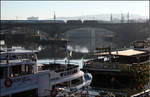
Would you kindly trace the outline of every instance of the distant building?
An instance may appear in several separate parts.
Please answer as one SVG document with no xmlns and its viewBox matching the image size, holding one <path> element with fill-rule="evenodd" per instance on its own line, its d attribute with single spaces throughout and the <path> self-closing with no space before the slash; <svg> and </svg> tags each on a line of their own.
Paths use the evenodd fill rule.
<svg viewBox="0 0 150 97">
<path fill-rule="evenodd" d="M 40 18 L 32 16 L 30 17 L 28 17 L 27 20 L 38 20 Z"/>
</svg>

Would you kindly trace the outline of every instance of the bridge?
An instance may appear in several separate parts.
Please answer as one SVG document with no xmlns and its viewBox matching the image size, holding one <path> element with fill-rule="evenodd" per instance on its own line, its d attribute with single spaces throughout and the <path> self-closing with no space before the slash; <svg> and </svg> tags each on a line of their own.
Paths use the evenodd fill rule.
<svg viewBox="0 0 150 97">
<path fill-rule="evenodd" d="M 24 28 L 29 30 L 30 28 L 30 31 L 36 31 L 38 30 L 42 31 L 51 35 L 55 34 L 59 34 L 67 32 L 67 31 L 79 28 L 87 27 L 100 28 L 101 28 L 112 31 L 113 32 L 121 32 L 119 33 L 123 32 L 123 29 L 126 29 L 126 31 L 130 31 L 130 28 L 139 29 L 143 29 L 149 26 L 148 25 L 147 23 L 43 23 L 37 22 L 33 23 L 23 22 L 25 23 L 20 22 L 22 23 L 16 23 L 10 22 L 12 23 L 6 22 L 8 23 L 1 23 L 1 29 L 12 29 L 16 27 L 24 27 Z"/>
</svg>

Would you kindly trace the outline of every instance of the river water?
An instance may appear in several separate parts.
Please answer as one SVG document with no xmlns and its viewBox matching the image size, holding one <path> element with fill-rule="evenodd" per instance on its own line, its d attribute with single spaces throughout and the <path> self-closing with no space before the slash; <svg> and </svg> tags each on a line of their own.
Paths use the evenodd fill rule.
<svg viewBox="0 0 150 97">
<path fill-rule="evenodd" d="M 39 59 L 38 62 L 39 64 L 46 63 L 50 63 L 48 62 L 55 63 L 60 63 L 65 64 L 65 60 L 67 60 L 67 58 L 63 58 L 65 59 Z M 70 64 L 74 64 L 79 66 L 81 69 L 83 66 L 83 62 L 89 60 L 87 59 L 73 59 L 75 60 L 70 60 Z"/>
</svg>

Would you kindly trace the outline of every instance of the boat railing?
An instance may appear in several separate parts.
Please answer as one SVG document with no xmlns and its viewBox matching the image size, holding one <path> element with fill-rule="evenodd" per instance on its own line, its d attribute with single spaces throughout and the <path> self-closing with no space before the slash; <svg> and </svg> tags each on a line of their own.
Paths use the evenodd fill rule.
<svg viewBox="0 0 150 97">
<path fill-rule="evenodd" d="M 91 68 L 94 69 L 95 68 L 99 69 L 112 70 L 110 71 L 115 70 L 123 71 L 132 72 L 137 71 L 144 70 L 149 67 L 146 66 L 148 66 L 147 63 L 149 62 L 138 63 L 126 64 L 120 63 L 114 62 L 116 63 L 106 62 L 101 63 L 99 62 L 94 62 L 90 64 L 87 64 L 83 67 L 87 68 Z"/>
<path fill-rule="evenodd" d="M 74 67 L 76 68 L 72 68 L 67 70 L 63 69 L 65 70 L 59 70 L 55 72 L 60 73 L 61 78 L 62 77 L 74 74 L 78 72 L 78 68 Z"/>
<path fill-rule="evenodd" d="M 44 62 L 41 64 L 68 64 L 79 65 L 79 63 L 77 62 L 69 62 L 69 63 L 65 61 L 57 60 L 55 60 L 51 62 Z"/>
<path fill-rule="evenodd" d="M 87 66 L 86 64 L 86 68 L 92 68 L 103 69 L 107 69 L 105 70 L 109 69 L 113 70 L 113 69 L 117 70 L 115 69 L 122 71 L 127 71 L 129 67 L 129 65 L 128 64 L 124 64 L 112 63 L 108 62 L 102 63 L 95 62 L 97 63 L 92 63 L 92 65 L 88 64 Z"/>
<path fill-rule="evenodd" d="M 12 60 L 0 60 L 0 64 L 17 64 L 20 63 L 18 64 L 23 63 L 25 64 L 30 63 L 34 63 L 36 61 L 29 59 L 16 59 Z"/>
<path fill-rule="evenodd" d="M 54 61 L 56 62 L 45 62 L 40 64 L 43 64 L 41 68 L 44 70 L 51 70 L 57 72 L 57 73 L 66 71 L 70 71 L 74 69 L 78 69 L 79 67 L 79 65 L 75 65 L 75 62 L 70 62 L 69 64 L 67 63 L 62 63 L 65 61 L 56 61 L 58 62 Z"/>
<path fill-rule="evenodd" d="M 59 72 L 68 71 L 78 68 L 80 66 L 68 64 L 68 67 L 66 68 L 59 68 L 56 70 L 55 71 L 55 72 Z"/>
<path fill-rule="evenodd" d="M 77 62 L 72 62 L 72 61 L 68 63 L 69 62 L 64 61 L 56 60 L 55 59 L 53 63 L 59 63 L 66 64 L 70 64 L 79 65 L 79 63 Z"/>
</svg>

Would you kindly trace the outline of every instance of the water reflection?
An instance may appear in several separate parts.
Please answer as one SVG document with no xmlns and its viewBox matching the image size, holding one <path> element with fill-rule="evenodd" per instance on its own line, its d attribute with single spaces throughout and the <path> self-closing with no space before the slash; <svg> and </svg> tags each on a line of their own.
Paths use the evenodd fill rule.
<svg viewBox="0 0 150 97">
<path fill-rule="evenodd" d="M 65 60 L 67 60 L 67 58 L 62 58 L 64 59 L 56 59 L 58 60 L 52 59 L 42 59 L 38 60 L 39 65 L 40 64 L 45 63 L 50 63 L 48 62 L 55 63 L 60 63 L 65 64 Z M 84 61 L 87 61 L 89 59 L 72 59 L 74 60 L 70 60 L 70 64 L 80 65 L 79 66 L 81 69 L 83 66 Z"/>
</svg>

